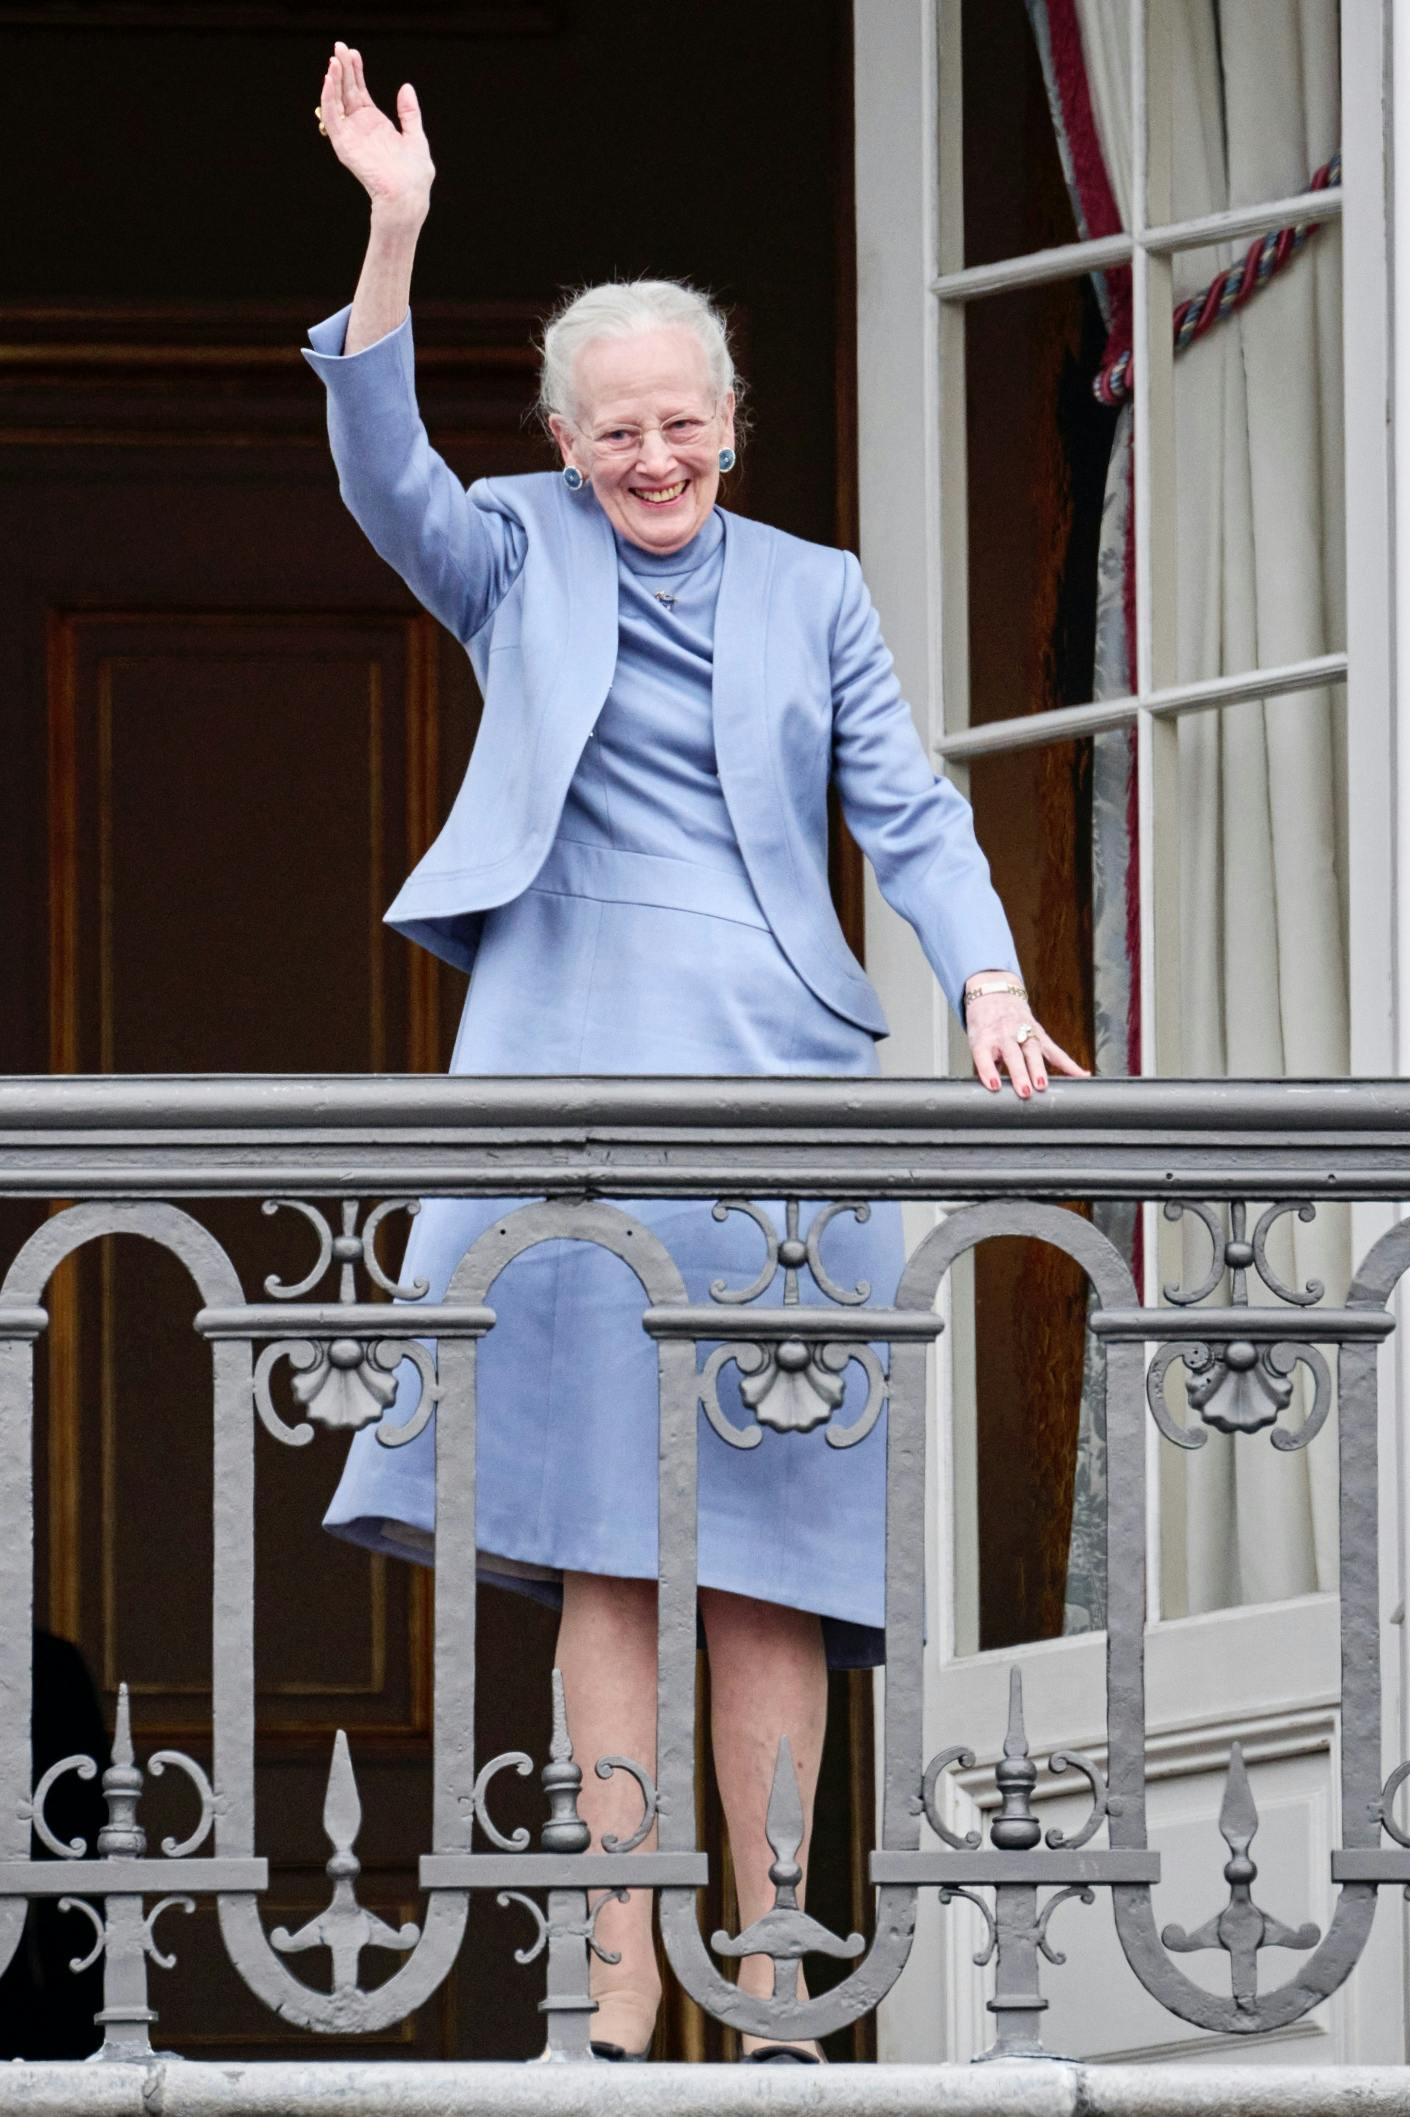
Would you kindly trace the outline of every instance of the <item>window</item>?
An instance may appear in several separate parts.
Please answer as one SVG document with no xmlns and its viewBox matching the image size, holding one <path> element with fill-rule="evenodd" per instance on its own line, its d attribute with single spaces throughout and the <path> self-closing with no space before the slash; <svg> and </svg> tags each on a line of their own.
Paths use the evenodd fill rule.
<svg viewBox="0 0 1410 2117">
<path fill-rule="evenodd" d="M 1041 1017 L 1062 1042 L 1104 1073 L 1328 1076 L 1379 1062 L 1351 1042 L 1352 977 L 1366 990 L 1389 923 L 1382 903 L 1353 932 L 1352 889 L 1388 857 L 1379 822 L 1354 808 L 1355 790 L 1389 769 L 1384 700 L 1384 442 L 1362 397 L 1352 445 L 1373 474 L 1360 485 L 1349 469 L 1342 377 L 1343 244 L 1374 273 L 1369 328 L 1383 309 L 1377 0 L 1306 0 L 936 0 L 937 87 L 932 272 L 937 561 L 933 569 L 932 732 L 936 759 L 968 787 Z M 1105 1600 L 1096 1555 L 1102 1499 L 1100 1394 L 1083 1362 L 1085 1287 L 1052 1252 L 996 1243 L 975 1263 L 972 1342 L 959 1350 L 956 1488 L 974 1555 L 956 1593 L 961 1652 L 1101 1626 Z M 1213 1437 L 1196 1459 L 1161 1450 L 1160 1589 L 1166 1616 L 1330 1587 L 1334 1532 L 1312 1453 L 1268 1463 Z M 1203 1278 L 1210 1237 L 1197 1216 L 1096 1207 L 1148 1290 Z M 1272 1261 L 1290 1284 L 1320 1278 L 1335 1301 L 1347 1282 L 1350 1228 L 1326 1214 L 1277 1221 Z M 1365 120 L 1347 128 L 1363 219 L 1343 230 L 1343 102 Z M 1360 596 L 1362 655 L 1348 667 Z M 1349 546 L 1370 570 L 1348 580 Z"/>
</svg>

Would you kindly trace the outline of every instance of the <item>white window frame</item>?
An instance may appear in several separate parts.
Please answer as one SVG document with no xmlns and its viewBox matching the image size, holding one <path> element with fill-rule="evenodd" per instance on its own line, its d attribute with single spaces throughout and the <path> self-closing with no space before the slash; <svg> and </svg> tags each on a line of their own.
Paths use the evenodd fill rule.
<svg viewBox="0 0 1410 2117">
<path fill-rule="evenodd" d="M 1390 1073 L 1410 1043 L 1410 1021 L 1397 1025 L 1395 954 L 1409 920 L 1396 917 L 1396 801 L 1392 584 L 1392 466 L 1385 436 L 1390 379 L 1388 157 L 1365 153 L 1364 142 L 1389 137 L 1388 0 L 1342 0 L 1343 137 L 1364 144 L 1350 156 L 1344 185 L 1180 221 L 1152 214 L 1152 172 L 1170 169 L 1159 129 L 1172 99 L 1159 91 L 1170 60 L 1159 5 L 1132 0 L 1133 225 L 1129 231 L 980 266 L 964 266 L 959 0 L 856 0 L 858 140 L 864 150 L 884 109 L 886 152 L 859 152 L 857 173 L 859 433 L 863 563 L 934 762 L 964 786 L 970 760 L 1124 727 L 1135 729 L 1138 765 L 1142 1071 L 1153 1076 L 1178 1071 L 1179 873 L 1174 830 L 1179 719 L 1256 698 L 1277 701 L 1299 690 L 1346 682 L 1350 831 L 1348 948 L 1353 1072 Z M 1347 651 L 1180 684 L 1174 681 L 1172 601 L 1156 584 L 1174 580 L 1173 259 L 1183 252 L 1260 234 L 1303 218 L 1341 219 L 1346 293 Z M 1133 276 L 1137 685 L 1135 694 L 969 727 L 965 319 L 972 301 L 1122 263 Z M 887 1070 L 966 1073 L 968 1056 L 928 982 L 924 1007 L 902 1005 Z M 868 960 L 890 999 L 921 984 L 911 946 L 872 889 L 867 916 Z M 960 1434 L 952 1537 L 973 1595 L 972 1465 Z M 1159 1234 L 1152 1206 L 1145 1247 L 1154 1299 Z M 955 1641 L 956 1599 L 942 1590 L 946 1639 Z"/>
<path fill-rule="evenodd" d="M 959 254 L 958 0 L 854 0 L 859 485 L 862 563 L 919 730 L 939 768 L 965 786 L 969 760 L 983 753 L 1134 725 L 1141 782 L 1142 1047 L 1147 1071 L 1174 1070 L 1171 996 L 1178 995 L 1178 924 L 1171 913 L 1178 884 L 1153 827 L 1155 806 L 1174 780 L 1177 721 L 1185 714 L 1342 680 L 1347 684 L 1349 979 L 1352 1072 L 1369 1077 L 1410 1071 L 1410 852 L 1410 730 L 1402 733 L 1396 697 L 1410 697 L 1410 612 L 1396 566 L 1396 470 L 1410 478 L 1410 438 L 1393 419 L 1396 400 L 1410 404 L 1410 330 L 1395 336 L 1395 284 L 1410 285 L 1410 8 L 1385 0 L 1342 0 L 1342 137 L 1350 146 L 1340 194 L 1278 200 L 1193 222 L 1152 224 L 1144 170 L 1159 162 L 1160 140 L 1143 121 L 1137 128 L 1136 226 L 1125 235 L 967 271 Z M 1347 634 L 1345 654 L 1177 686 L 1154 585 L 1170 547 L 1172 452 L 1171 261 L 1180 251 L 1334 213 L 1341 215 L 1344 289 Z M 967 724 L 967 607 L 963 336 L 966 305 L 993 292 L 1124 260 L 1133 270 L 1139 654 L 1135 695 L 970 729 Z M 931 1588 L 930 1635 L 948 1717 L 957 1697 L 952 1679 L 991 1661 L 959 1636 L 965 1604 L 977 1605 L 973 1442 L 945 1414 L 962 1386 L 963 1332 L 945 1334 L 938 1376 L 941 1445 L 932 1450 L 930 1507 L 943 1560 Z M 898 1075 L 967 1074 L 968 1055 L 910 933 L 867 878 L 867 957 L 894 1026 L 882 1064 Z M 1387 1768 L 1410 1751 L 1410 1627 L 1403 1620 L 1410 1497 L 1410 1316 L 1388 1350 L 1382 1439 L 1385 1667 L 1399 1676 L 1387 1730 Z M 1028 1662 L 1030 1684 L 1043 1684 L 1051 1733 L 1071 1692 L 1100 1684 L 1095 1639 Z M 925 1994 L 889 2002 L 897 2050 L 929 2049 Z M 1356 1208 L 1353 1250 L 1362 1255 L 1389 1213 Z M 923 1906 L 918 1954 L 943 1961 L 944 1949 Z M 1138 37 L 1136 109 L 1144 112 L 1151 72 Z M 1150 1648 L 1157 1673 L 1165 1636 L 1176 1653 L 1184 1627 L 1159 1626 Z M 1159 1581 L 1159 1524 L 1153 1500 L 1149 1578 Z M 1130 0 L 1141 22 L 1160 0 Z"/>
</svg>

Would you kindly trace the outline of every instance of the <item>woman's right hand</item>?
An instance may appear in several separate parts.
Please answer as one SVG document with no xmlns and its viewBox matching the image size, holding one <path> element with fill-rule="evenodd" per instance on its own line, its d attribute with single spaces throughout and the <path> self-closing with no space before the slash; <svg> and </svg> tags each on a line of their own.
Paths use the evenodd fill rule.
<svg viewBox="0 0 1410 2117">
<path fill-rule="evenodd" d="M 360 53 L 338 40 L 329 61 L 320 98 L 321 117 L 335 154 L 367 190 L 375 213 L 419 222 L 425 217 L 435 173 L 424 134 L 415 90 L 406 82 L 397 93 L 398 126 L 379 110 L 367 90 Z"/>
</svg>

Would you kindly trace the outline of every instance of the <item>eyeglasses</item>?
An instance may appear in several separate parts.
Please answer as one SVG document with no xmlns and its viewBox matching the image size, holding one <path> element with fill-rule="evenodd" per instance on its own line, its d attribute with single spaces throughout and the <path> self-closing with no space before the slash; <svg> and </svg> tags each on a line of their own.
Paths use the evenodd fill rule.
<svg viewBox="0 0 1410 2117">
<path fill-rule="evenodd" d="M 688 448 L 700 442 L 705 436 L 712 421 L 701 417 L 682 415 L 653 427 L 617 426 L 589 437 L 591 447 L 607 456 L 625 457 L 639 453 L 647 433 L 657 430 L 669 448 Z"/>
</svg>

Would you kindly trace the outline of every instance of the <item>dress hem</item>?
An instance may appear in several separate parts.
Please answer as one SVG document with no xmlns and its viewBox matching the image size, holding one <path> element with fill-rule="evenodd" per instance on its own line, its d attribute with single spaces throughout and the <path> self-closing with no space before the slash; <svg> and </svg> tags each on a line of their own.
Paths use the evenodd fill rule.
<svg viewBox="0 0 1410 2117">
<path fill-rule="evenodd" d="M 818 1616 L 828 1637 L 828 1660 L 831 1667 L 872 1667 L 884 1664 L 884 1622 L 833 1610 L 824 1610 L 785 1592 L 762 1594 L 731 1567 L 702 1566 L 697 1585 Z M 481 1546 L 477 1556 L 477 1575 L 481 1582 L 519 1592 L 556 1607 L 561 1603 L 561 1576 L 565 1569 L 628 1579 L 657 1579 L 655 1567 L 615 1560 L 611 1567 L 592 1565 L 553 1566 Z M 354 1515 L 338 1522 L 325 1521 L 324 1526 L 342 1540 L 428 1568 L 434 1566 L 434 1536 L 429 1528 L 381 1514 Z M 837 1633 L 859 1635 L 853 1655 L 840 1659 L 833 1650 Z"/>
</svg>

